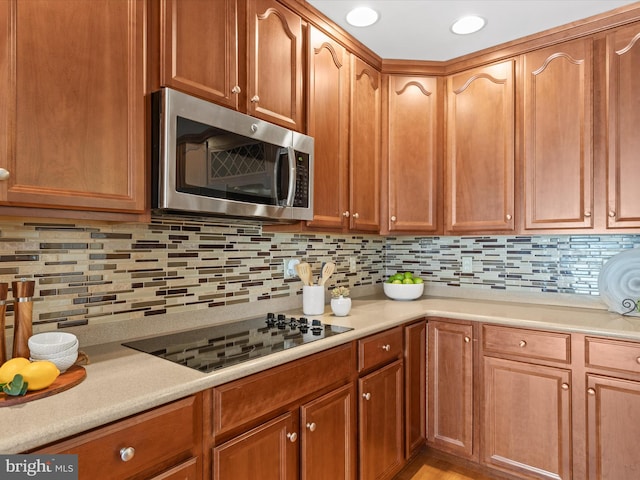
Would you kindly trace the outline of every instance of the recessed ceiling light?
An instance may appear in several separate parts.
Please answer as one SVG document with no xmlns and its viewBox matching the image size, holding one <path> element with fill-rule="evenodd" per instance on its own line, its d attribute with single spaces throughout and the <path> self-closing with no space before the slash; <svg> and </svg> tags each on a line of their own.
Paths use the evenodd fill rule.
<svg viewBox="0 0 640 480">
<path fill-rule="evenodd" d="M 464 35 L 476 32 L 483 28 L 486 24 L 486 20 L 484 18 L 474 15 L 470 15 L 461 18 L 454 23 L 451 27 L 451 31 L 456 34 Z"/>
<path fill-rule="evenodd" d="M 366 27 L 372 25 L 378 21 L 379 15 L 377 11 L 369 7 L 357 7 L 349 12 L 346 17 L 346 20 L 350 25 L 358 27 Z"/>
</svg>

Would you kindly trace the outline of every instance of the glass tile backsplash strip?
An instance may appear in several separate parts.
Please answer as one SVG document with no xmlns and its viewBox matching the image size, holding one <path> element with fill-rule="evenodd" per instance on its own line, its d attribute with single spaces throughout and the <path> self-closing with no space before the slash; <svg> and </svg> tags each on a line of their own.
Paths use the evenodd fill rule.
<svg viewBox="0 0 640 480">
<path fill-rule="evenodd" d="M 626 249 L 640 247 L 640 235 L 611 235 L 432 237 L 383 237 L 375 235 L 293 234 L 264 232 L 259 224 L 223 223 L 219 220 L 158 217 L 148 224 L 116 224 L 97 222 L 35 221 L 3 220 L 0 224 L 0 283 L 23 278 L 35 279 L 34 324 L 51 324 L 49 328 L 131 319 L 170 312 L 180 312 L 301 295 L 301 282 L 297 279 L 283 279 L 283 258 L 299 258 L 309 262 L 315 272 L 320 272 L 322 263 L 330 260 L 336 262 L 337 268 L 326 288 L 338 285 L 353 287 L 380 284 L 390 272 L 409 270 L 422 276 L 428 284 L 511 291 L 554 292 L 582 295 L 597 295 L 597 276 L 602 265 L 609 257 Z M 462 256 L 472 257 L 472 273 L 460 273 Z M 357 261 L 357 272 L 350 272 L 349 263 L 353 256 Z M 6 327 L 11 328 L 13 312 L 9 304 Z"/>
</svg>

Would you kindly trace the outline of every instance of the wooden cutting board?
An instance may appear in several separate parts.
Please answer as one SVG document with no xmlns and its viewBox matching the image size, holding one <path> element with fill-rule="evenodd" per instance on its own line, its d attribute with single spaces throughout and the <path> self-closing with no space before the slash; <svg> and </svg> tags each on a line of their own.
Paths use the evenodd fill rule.
<svg viewBox="0 0 640 480">
<path fill-rule="evenodd" d="M 65 372 L 58 376 L 54 383 L 45 389 L 27 392 L 24 396 L 10 396 L 0 391 L 0 407 L 4 407 L 28 402 L 53 395 L 69 389 L 82 382 L 86 376 L 86 371 L 84 367 L 79 365 L 73 365 Z"/>
</svg>

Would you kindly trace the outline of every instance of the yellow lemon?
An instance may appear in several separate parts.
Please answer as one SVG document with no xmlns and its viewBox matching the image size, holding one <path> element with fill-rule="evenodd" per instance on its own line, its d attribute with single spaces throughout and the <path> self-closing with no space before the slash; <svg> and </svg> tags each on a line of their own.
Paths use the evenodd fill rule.
<svg viewBox="0 0 640 480">
<path fill-rule="evenodd" d="M 46 388 L 54 382 L 60 373 L 56 365 L 49 361 L 44 360 L 40 361 L 35 361 L 27 365 L 18 372 L 23 376 L 24 381 L 28 383 L 28 391 L 38 390 Z"/>
<path fill-rule="evenodd" d="M 9 360 L 3 363 L 0 367 L 0 384 L 4 384 L 10 382 L 13 378 L 21 369 L 25 367 L 31 363 L 27 358 L 20 357 L 16 357 Z"/>
</svg>

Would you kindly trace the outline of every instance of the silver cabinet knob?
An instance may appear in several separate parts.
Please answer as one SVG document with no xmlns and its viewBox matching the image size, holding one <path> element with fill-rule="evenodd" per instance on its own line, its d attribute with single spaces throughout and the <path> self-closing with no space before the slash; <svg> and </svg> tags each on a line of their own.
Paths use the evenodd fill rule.
<svg viewBox="0 0 640 480">
<path fill-rule="evenodd" d="M 362 394 L 362 397 L 366 400 L 370 400 L 371 396 L 371 394 L 369 393 L 366 393 Z"/>
<path fill-rule="evenodd" d="M 241 88 L 237 85 L 233 87 L 231 91 L 233 94 L 237 94 L 241 93 Z"/>
<path fill-rule="evenodd" d="M 0 168 L 0 181 L 4 181 L 9 179 L 10 175 L 10 172 L 7 170 L 3 168 Z"/>
<path fill-rule="evenodd" d="M 123 462 L 127 462 L 134 458 L 135 452 L 135 448 L 131 447 L 122 448 L 119 453 L 120 454 L 120 458 Z"/>
<path fill-rule="evenodd" d="M 592 396 L 596 394 L 596 393 L 595 389 L 591 388 L 589 388 L 588 390 L 587 388 L 587 393 Z"/>
<path fill-rule="evenodd" d="M 392 222 L 396 222 L 397 220 L 397 218 L 394 214 L 393 217 L 392 215 L 390 219 L 391 221 Z"/>
<path fill-rule="evenodd" d="M 287 439 L 292 443 L 295 443 L 297 439 L 297 434 L 296 432 L 292 432 L 286 434 Z"/>
<path fill-rule="evenodd" d="M 352 215 L 352 216 L 354 219 L 358 219 L 359 218 L 359 214 L 357 212 Z"/>
<path fill-rule="evenodd" d="M 519 345 L 522 349 L 523 348 L 527 345 L 527 342 L 523 340 L 522 339 L 519 343 Z"/>
<path fill-rule="evenodd" d="M 254 95 L 251 99 L 251 102 L 254 103 L 258 103 L 259 101 L 260 100 L 258 95 Z"/>
<path fill-rule="evenodd" d="M 348 218 L 350 216 L 350 212 L 348 211 L 346 211 L 342 213 L 342 216 L 346 218 Z"/>
<path fill-rule="evenodd" d="M 512 218 L 512 215 L 511 214 L 507 214 L 506 217 L 506 218 L 509 222 Z"/>
<path fill-rule="evenodd" d="M 640 364 L 640 357 L 637 357 L 636 360 L 637 363 Z"/>
<path fill-rule="evenodd" d="M 608 212 L 608 216 L 612 218 L 616 216 L 616 215 L 615 211 L 611 210 Z"/>
<path fill-rule="evenodd" d="M 591 217 L 591 212 L 589 211 L 585 211 L 584 216 L 587 217 Z"/>
<path fill-rule="evenodd" d="M 464 338 L 464 342 L 467 343 L 469 343 L 471 340 L 469 336 L 465 336 Z"/>
<path fill-rule="evenodd" d="M 314 432 L 316 429 L 316 424 L 313 422 L 309 423 L 307 423 L 306 426 L 309 431 Z"/>
<path fill-rule="evenodd" d="M 564 390 L 569 390 L 569 384 L 567 383 L 562 383 L 561 388 Z"/>
<path fill-rule="evenodd" d="M 388 352 L 391 350 L 391 346 L 388 344 L 381 346 L 382 349 Z"/>
</svg>

